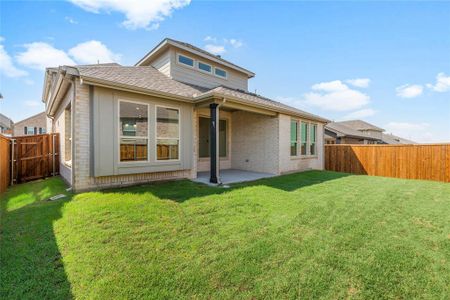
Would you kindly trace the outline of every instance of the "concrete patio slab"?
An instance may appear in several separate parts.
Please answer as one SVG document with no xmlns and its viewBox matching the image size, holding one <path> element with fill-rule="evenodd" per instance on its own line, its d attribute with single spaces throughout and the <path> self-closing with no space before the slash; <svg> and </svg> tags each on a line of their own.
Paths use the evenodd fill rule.
<svg viewBox="0 0 450 300">
<path fill-rule="evenodd" d="M 220 170 L 220 176 L 219 178 L 223 186 L 224 185 L 234 183 L 250 181 L 258 180 L 259 179 L 272 177 L 276 176 L 275 174 L 255 172 L 241 170 L 235 169 L 228 169 L 224 170 Z M 216 184 L 209 183 L 210 173 L 208 172 L 197 172 L 197 178 L 192 181 L 197 182 L 215 186 Z"/>
</svg>

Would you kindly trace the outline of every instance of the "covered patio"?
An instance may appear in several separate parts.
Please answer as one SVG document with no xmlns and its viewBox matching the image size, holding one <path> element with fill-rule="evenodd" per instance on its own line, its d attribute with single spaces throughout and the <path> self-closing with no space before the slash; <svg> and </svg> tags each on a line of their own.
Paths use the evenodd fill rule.
<svg viewBox="0 0 450 300">
<path fill-rule="evenodd" d="M 275 176 L 278 172 L 278 114 L 272 111 L 236 103 L 225 97 L 213 97 L 196 105 L 197 126 L 196 131 L 198 143 L 197 160 L 197 177 L 194 181 L 213 185 L 234 183 L 255 180 Z"/>
</svg>

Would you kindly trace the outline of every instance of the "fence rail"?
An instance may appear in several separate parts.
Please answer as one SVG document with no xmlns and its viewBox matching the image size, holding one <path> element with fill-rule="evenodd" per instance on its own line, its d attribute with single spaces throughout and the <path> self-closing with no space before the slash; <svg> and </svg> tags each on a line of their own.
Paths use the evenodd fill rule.
<svg viewBox="0 0 450 300">
<path fill-rule="evenodd" d="M 437 181 L 450 182 L 450 144 L 401 145 L 325 145 L 325 169 L 327 170 L 350 173 L 411 179 L 433 180 Z"/>
</svg>

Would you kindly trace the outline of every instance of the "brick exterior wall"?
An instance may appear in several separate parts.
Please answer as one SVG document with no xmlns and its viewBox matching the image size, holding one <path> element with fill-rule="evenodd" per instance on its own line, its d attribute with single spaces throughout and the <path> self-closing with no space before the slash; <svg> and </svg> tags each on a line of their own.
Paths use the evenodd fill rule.
<svg viewBox="0 0 450 300">
<path fill-rule="evenodd" d="M 46 133 L 47 131 L 47 119 L 46 114 L 47 113 L 43 112 L 36 115 L 21 121 L 14 124 L 13 135 L 14 136 L 21 136 L 25 135 L 24 130 L 25 127 L 32 127 L 32 128 L 36 127 L 37 129 L 36 135 L 37 134 L 39 134 L 39 128 L 42 128 Z"/>
<path fill-rule="evenodd" d="M 312 169 L 323 170 L 324 168 L 324 135 L 323 137 L 324 128 L 323 124 L 317 123 L 317 156 L 309 157 L 290 157 L 290 127 L 291 117 L 286 115 L 280 114 L 279 117 L 279 173 L 287 173 L 299 171 L 303 171 Z"/>
<path fill-rule="evenodd" d="M 232 113 L 232 121 L 233 125 L 232 136 L 232 148 L 231 146 L 232 158 L 231 165 L 232 169 L 238 169 L 257 172 L 261 172 L 275 174 L 279 173 L 279 151 L 278 131 L 279 121 L 277 117 L 273 117 L 242 111 L 237 111 Z"/>
</svg>

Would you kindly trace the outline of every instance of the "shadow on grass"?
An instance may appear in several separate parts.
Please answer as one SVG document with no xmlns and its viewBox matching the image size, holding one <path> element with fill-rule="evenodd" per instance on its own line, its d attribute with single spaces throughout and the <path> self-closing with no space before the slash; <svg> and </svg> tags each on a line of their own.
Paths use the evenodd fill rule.
<svg viewBox="0 0 450 300">
<path fill-rule="evenodd" d="M 288 192 L 291 192 L 306 187 L 349 176 L 352 175 L 343 173 L 318 171 L 307 171 L 305 172 L 297 173 L 267 178 L 249 182 L 231 184 L 229 188 L 210 186 L 200 183 L 194 182 L 187 180 L 183 180 L 167 182 L 159 182 L 129 187 L 110 189 L 100 191 L 103 193 L 136 194 L 151 193 L 158 198 L 171 200 L 179 203 L 195 198 L 216 195 L 220 195 L 235 190 L 255 186 L 266 186 Z"/>
<path fill-rule="evenodd" d="M 61 208 L 67 200 L 60 200 L 52 202 L 42 201 L 58 193 L 65 193 L 65 184 L 58 178 L 43 180 L 19 185 L 12 187 L 4 194 L 0 198 L 0 299 L 68 299 L 73 298 L 70 289 L 70 285 L 65 272 L 60 252 L 58 248 L 53 229 L 53 223 L 61 217 Z"/>
</svg>

